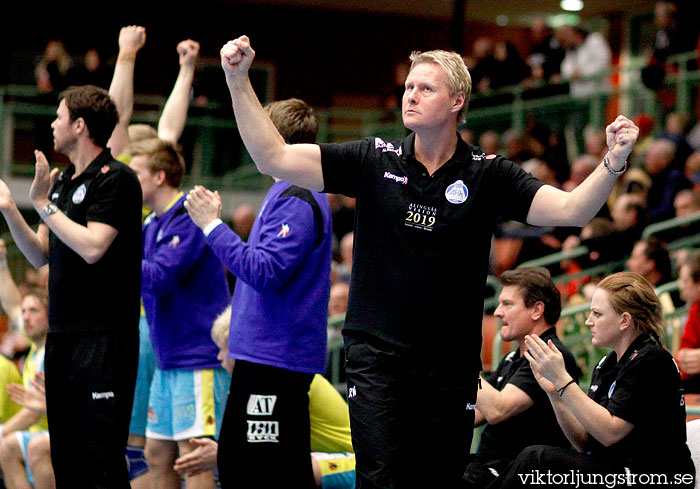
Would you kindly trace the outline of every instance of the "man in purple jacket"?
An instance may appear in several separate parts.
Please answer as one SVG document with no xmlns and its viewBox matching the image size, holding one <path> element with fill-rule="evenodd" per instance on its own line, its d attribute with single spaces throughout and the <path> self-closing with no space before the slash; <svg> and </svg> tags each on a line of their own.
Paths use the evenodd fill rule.
<svg viewBox="0 0 700 489">
<path fill-rule="evenodd" d="M 156 359 L 156 367 L 151 385 L 146 433 L 146 457 L 153 480 L 161 481 L 159 487 L 180 488 L 180 476 L 173 469 L 175 458 L 194 449 L 188 440 L 197 437 L 218 437 L 230 377 L 217 361 L 218 349 L 211 339 L 210 330 L 215 318 L 230 303 L 230 294 L 223 266 L 207 243 L 203 234 L 194 224 L 183 207 L 185 197 L 180 187 L 185 168 L 184 159 L 174 144 L 158 139 L 149 139 L 130 146 L 132 157 L 130 166 L 137 174 L 144 197 L 144 204 L 153 210 L 143 224 L 142 297 Z M 212 471 L 186 478 L 187 488 L 214 488 L 215 480 Z"/>
<path fill-rule="evenodd" d="M 204 232 L 211 247 L 230 271 L 237 277 L 233 300 L 228 355 L 236 360 L 219 443 L 218 467 L 222 488 L 237 487 L 274 488 L 283 487 L 315 487 L 309 454 L 310 446 L 308 392 L 314 374 L 325 372 L 326 329 L 330 282 L 332 229 L 330 208 L 327 197 L 277 179 L 266 196 L 246 244 L 220 220 L 221 201 L 218 194 L 198 186 L 189 193 L 185 206 L 193 220 Z M 270 104 L 265 108 L 277 128 L 287 142 L 314 142 L 318 128 L 311 108 L 301 100 L 291 99 Z M 270 462 L 274 460 L 274 470 L 270 470 Z"/>
</svg>

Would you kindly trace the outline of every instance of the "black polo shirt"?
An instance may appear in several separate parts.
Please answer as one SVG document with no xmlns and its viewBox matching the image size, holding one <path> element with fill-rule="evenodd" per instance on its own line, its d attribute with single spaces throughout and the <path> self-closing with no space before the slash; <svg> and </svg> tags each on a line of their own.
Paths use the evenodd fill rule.
<svg viewBox="0 0 700 489">
<path fill-rule="evenodd" d="M 117 331 L 126 328 L 137 328 L 140 308 L 141 248 L 141 219 L 142 197 L 140 184 L 133 170 L 112 158 L 108 150 L 104 150 L 80 175 L 73 179 L 75 168 L 72 164 L 60 174 L 48 196 L 71 220 L 85 227 L 89 221 L 107 224 L 117 229 L 118 234 L 102 258 L 94 264 L 89 264 L 56 236 L 53 232 L 49 232 L 49 324 L 51 332 L 100 331 Z"/>
<path fill-rule="evenodd" d="M 350 338 L 367 335 L 400 349 L 409 347 L 417 351 L 466 358 L 474 369 L 480 370 L 481 323 L 491 241 L 496 222 L 501 218 L 525 221 L 534 195 L 543 184 L 515 164 L 501 157 L 486 156 L 480 149 L 466 144 L 459 137 L 455 155 L 431 176 L 414 157 L 414 134 L 389 144 L 378 137 L 340 144 L 320 144 L 325 191 L 356 197 L 353 262 L 345 335 Z"/>
<path fill-rule="evenodd" d="M 612 414 L 625 420 L 634 425 L 633 430 L 624 438 L 610 447 L 605 447 L 594 438 L 589 435 L 589 449 L 592 454 L 613 463 L 617 462 L 641 472 L 652 473 L 656 470 L 661 474 L 688 466 L 690 454 L 686 444 L 685 405 L 680 383 L 680 374 L 671 354 L 642 334 L 635 339 L 618 361 L 614 351 L 600 361 L 594 370 L 588 394 L 590 398 L 607 409 Z"/>
<path fill-rule="evenodd" d="M 570 446 L 557 421 L 547 395 L 537 382 L 527 360 L 517 349 L 502 359 L 496 371 L 489 376 L 487 382 L 500 391 L 509 383 L 521 389 L 533 400 L 533 405 L 519 414 L 498 424 L 487 424 L 482 433 L 477 453 L 486 459 L 513 459 L 527 446 L 540 444 L 566 447 Z M 566 369 L 577 383 L 581 375 L 575 358 L 559 339 L 556 334 L 556 328 L 552 327 L 538 336 L 546 343 L 550 338 L 563 355 Z"/>
</svg>

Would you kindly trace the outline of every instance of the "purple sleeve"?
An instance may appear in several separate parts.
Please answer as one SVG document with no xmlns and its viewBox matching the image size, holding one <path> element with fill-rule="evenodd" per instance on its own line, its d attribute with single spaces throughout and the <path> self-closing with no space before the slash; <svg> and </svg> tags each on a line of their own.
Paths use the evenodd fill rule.
<svg viewBox="0 0 700 489">
<path fill-rule="evenodd" d="M 184 275 L 189 272 L 198 261 L 206 244 L 203 233 L 192 221 L 188 214 L 184 213 L 173 220 L 164 231 L 163 236 L 153 245 L 156 249 L 154 254 L 148 259 L 142 259 L 142 291 L 158 297 L 168 294 L 181 280 Z"/>
<path fill-rule="evenodd" d="M 296 197 L 285 197 L 273 200 L 269 203 L 260 223 L 255 244 L 245 243 L 226 224 L 221 224 L 214 229 L 207 238 L 211 247 L 222 262 L 236 277 L 257 291 L 283 286 L 304 262 L 313 249 L 318 234 L 311 205 Z"/>
</svg>

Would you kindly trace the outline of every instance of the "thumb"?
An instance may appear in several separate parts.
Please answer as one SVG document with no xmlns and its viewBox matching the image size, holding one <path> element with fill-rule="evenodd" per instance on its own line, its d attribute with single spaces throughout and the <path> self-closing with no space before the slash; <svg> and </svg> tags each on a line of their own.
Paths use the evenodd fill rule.
<svg viewBox="0 0 700 489">
<path fill-rule="evenodd" d="M 55 168 L 51 171 L 50 176 L 50 186 L 54 186 L 53 185 L 58 175 L 60 170 L 57 168 Z"/>
</svg>

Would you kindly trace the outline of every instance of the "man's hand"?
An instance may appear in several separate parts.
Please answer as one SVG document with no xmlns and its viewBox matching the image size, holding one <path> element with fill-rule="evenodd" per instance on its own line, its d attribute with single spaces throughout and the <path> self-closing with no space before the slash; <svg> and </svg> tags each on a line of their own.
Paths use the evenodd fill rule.
<svg viewBox="0 0 700 489">
<path fill-rule="evenodd" d="M 255 52 L 251 47 L 249 38 L 245 35 L 234 40 L 230 41 L 223 46 L 220 52 L 221 60 L 221 64 L 227 78 L 241 76 L 246 76 L 255 56 Z"/>
<path fill-rule="evenodd" d="M 194 447 L 194 450 L 180 457 L 175 461 L 174 470 L 182 475 L 193 476 L 208 470 L 212 470 L 216 467 L 218 448 L 218 443 L 212 439 L 206 438 L 190 438 L 189 443 Z"/>
<path fill-rule="evenodd" d="M 36 160 L 35 169 L 35 176 L 30 188 L 29 196 L 36 211 L 40 212 L 43 207 L 49 202 L 48 194 L 58 174 L 59 169 L 50 170 L 49 164 L 45 156 L 41 151 L 35 150 L 35 156 Z"/>
<path fill-rule="evenodd" d="M 222 201 L 218 191 L 213 192 L 201 186 L 195 186 L 189 193 L 184 205 L 193 222 L 201 229 L 203 229 L 214 220 L 220 218 L 222 211 Z"/>
<path fill-rule="evenodd" d="M 200 44 L 197 42 L 189 39 L 179 43 L 176 48 L 179 58 L 179 62 L 180 66 L 194 66 L 200 49 Z"/>
<path fill-rule="evenodd" d="M 25 388 L 22 384 L 12 383 L 6 386 L 6 391 L 13 402 L 23 407 L 42 414 L 46 414 L 46 395 L 38 391 Z"/>
<path fill-rule="evenodd" d="M 0 239 L 0 260 L 1 260 L 7 256 L 7 250 L 5 241 L 2 239 Z"/>
<path fill-rule="evenodd" d="M 637 140 L 639 133 L 639 128 L 629 119 L 620 114 L 613 122 L 606 127 L 606 140 L 610 156 L 610 164 L 614 170 L 620 170 L 631 152 Z"/>
<path fill-rule="evenodd" d="M 130 25 L 132 26 L 123 27 L 120 32 L 118 41 L 120 53 L 120 57 L 126 54 L 131 54 L 135 55 L 144 45 L 146 40 L 146 34 L 145 27 Z"/>
</svg>

